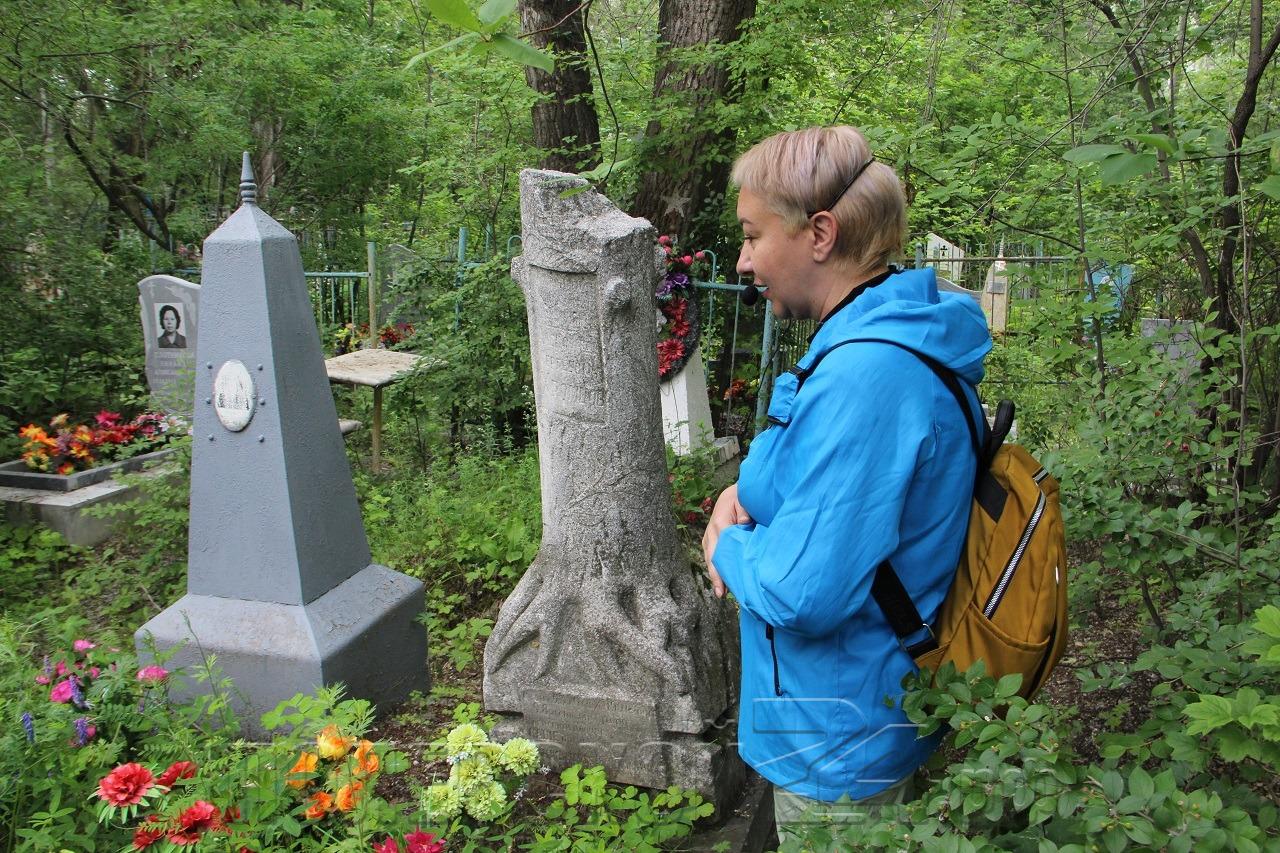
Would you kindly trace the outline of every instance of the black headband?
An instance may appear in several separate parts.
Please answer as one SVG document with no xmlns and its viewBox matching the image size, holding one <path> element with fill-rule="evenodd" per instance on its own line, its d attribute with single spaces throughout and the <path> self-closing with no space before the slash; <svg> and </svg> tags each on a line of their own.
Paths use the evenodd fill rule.
<svg viewBox="0 0 1280 853">
<path fill-rule="evenodd" d="M 873 153 L 862 166 L 858 168 L 828 205 L 818 210 L 808 211 L 807 216 L 811 217 L 822 211 L 829 211 L 833 208 L 856 181 L 858 177 L 876 160 Z"/>
</svg>

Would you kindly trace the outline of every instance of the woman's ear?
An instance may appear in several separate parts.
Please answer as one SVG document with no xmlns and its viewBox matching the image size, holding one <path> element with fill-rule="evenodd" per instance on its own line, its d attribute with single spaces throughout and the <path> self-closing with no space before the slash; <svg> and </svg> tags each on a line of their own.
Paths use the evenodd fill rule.
<svg viewBox="0 0 1280 853">
<path fill-rule="evenodd" d="M 829 211 L 819 211 L 810 218 L 810 225 L 812 232 L 812 258 L 814 262 L 821 263 L 827 261 L 834 250 L 839 234 L 839 225 L 833 214 Z"/>
</svg>

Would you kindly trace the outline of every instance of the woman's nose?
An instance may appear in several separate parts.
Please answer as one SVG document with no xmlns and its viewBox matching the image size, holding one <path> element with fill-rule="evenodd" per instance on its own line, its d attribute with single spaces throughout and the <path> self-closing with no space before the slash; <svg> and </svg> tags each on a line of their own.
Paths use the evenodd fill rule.
<svg viewBox="0 0 1280 853">
<path fill-rule="evenodd" d="M 753 269 L 749 252 L 745 244 L 740 251 L 736 267 L 736 272 L 740 276 L 753 274 Z"/>
</svg>

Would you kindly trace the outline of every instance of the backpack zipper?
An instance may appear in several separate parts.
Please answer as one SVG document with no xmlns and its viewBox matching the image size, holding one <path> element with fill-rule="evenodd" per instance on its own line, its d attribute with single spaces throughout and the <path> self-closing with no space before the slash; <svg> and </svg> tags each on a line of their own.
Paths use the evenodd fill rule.
<svg viewBox="0 0 1280 853">
<path fill-rule="evenodd" d="M 774 637 L 774 631 L 773 626 L 765 624 L 765 635 L 770 645 L 773 668 L 774 691 L 777 696 L 784 696 L 780 686 L 779 667 Z"/>
<path fill-rule="evenodd" d="M 1004 570 L 990 598 L 983 609 L 983 613 L 986 618 L 991 619 L 1001 600 L 1028 545 L 1030 539 L 1043 513 L 1046 503 L 1046 498 L 1044 494 L 1040 493 L 1034 510 L 1030 519 L 1008 564 Z"/>
</svg>

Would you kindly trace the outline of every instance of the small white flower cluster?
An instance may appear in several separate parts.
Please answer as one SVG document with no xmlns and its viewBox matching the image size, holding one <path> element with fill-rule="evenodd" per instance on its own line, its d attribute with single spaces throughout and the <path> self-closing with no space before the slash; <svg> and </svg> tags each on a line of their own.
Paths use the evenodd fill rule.
<svg viewBox="0 0 1280 853">
<path fill-rule="evenodd" d="M 503 744 L 492 743 L 483 729 L 467 722 L 456 727 L 446 735 L 447 760 L 451 768 L 447 782 L 432 785 L 424 792 L 422 806 L 432 817 L 450 820 L 464 813 L 478 821 L 492 820 L 503 814 L 509 803 L 507 788 L 498 777 L 503 772 L 519 777 L 528 776 L 539 767 L 539 753 L 535 744 L 525 738 L 514 738 Z"/>
</svg>

